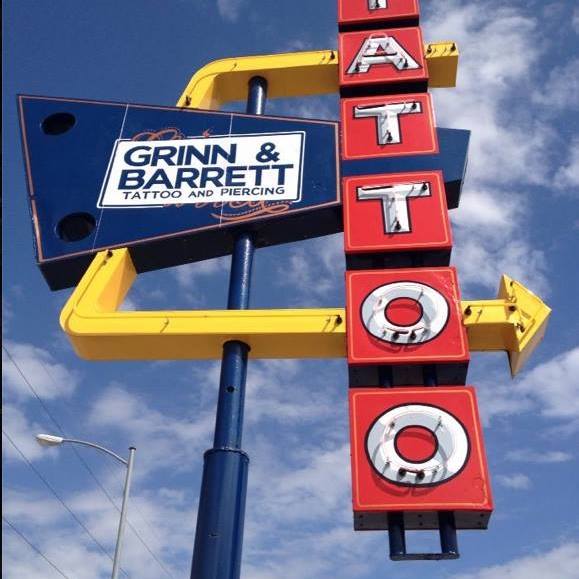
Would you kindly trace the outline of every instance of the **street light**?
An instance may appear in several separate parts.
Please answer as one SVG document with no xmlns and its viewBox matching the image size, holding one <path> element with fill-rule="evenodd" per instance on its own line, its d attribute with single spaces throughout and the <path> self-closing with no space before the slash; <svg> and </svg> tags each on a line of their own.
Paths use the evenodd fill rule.
<svg viewBox="0 0 579 579">
<path fill-rule="evenodd" d="M 123 464 L 127 468 L 119 523 L 111 579 L 117 579 L 120 567 L 120 558 L 125 525 L 129 493 L 132 476 L 135 450 L 133 446 L 129 447 L 129 455 L 127 461 L 115 453 L 102 446 L 90 442 L 73 439 L 64 438 L 59 436 L 44 434 L 37 434 L 36 439 L 39 444 L 43 446 L 56 446 L 65 443 L 72 443 L 91 447 L 101 451 L 111 456 Z"/>
</svg>

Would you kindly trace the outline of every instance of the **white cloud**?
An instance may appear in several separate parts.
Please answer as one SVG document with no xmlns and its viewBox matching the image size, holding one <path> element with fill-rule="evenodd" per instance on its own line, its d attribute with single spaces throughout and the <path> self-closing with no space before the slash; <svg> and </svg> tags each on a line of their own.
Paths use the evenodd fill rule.
<svg viewBox="0 0 579 579">
<path fill-rule="evenodd" d="M 517 474 L 503 475 L 496 475 L 495 478 L 500 485 L 514 490 L 528 490 L 531 486 L 531 481 L 529 477 L 521 473 L 515 473 Z"/>
<path fill-rule="evenodd" d="M 130 392 L 120 385 L 114 384 L 106 389 L 94 403 L 89 414 L 89 420 L 92 425 L 108 431 L 112 430 L 123 433 L 123 438 L 136 447 L 139 466 L 136 476 L 143 476 L 151 471 L 170 466 L 177 470 L 188 469 L 196 463 L 198 455 L 209 445 L 211 432 L 214 422 L 214 411 L 200 410 L 195 421 L 168 415 L 150 407 L 143 398 Z"/>
<path fill-rule="evenodd" d="M 481 189 L 472 189 L 461 200 L 459 210 L 451 212 L 453 223 L 459 226 L 468 226 L 469 228 L 492 229 L 496 231 L 510 233 L 515 226 L 516 221 L 523 209 L 522 204 L 523 200 L 518 196 L 510 192 L 503 194 L 501 202 L 497 203 L 496 193 Z"/>
<path fill-rule="evenodd" d="M 268 106 L 268 114 L 304 118 L 328 120 L 337 120 L 338 112 L 338 94 L 333 95 L 302 97 L 298 99 L 293 98 L 285 99 L 273 99 Z"/>
<path fill-rule="evenodd" d="M 522 414 L 531 411 L 559 426 L 570 433 L 579 427 L 579 384 L 577 380 L 579 373 L 579 346 L 560 354 L 516 378 L 513 384 L 505 384 L 504 379 L 494 374 L 488 376 L 478 389 L 479 399 L 483 416 L 487 423 L 494 417 Z"/>
<path fill-rule="evenodd" d="M 328 444 L 322 437 L 318 444 L 306 444 L 303 436 L 299 440 L 270 440 L 260 437 L 259 446 L 252 451 L 249 502 L 252 506 L 247 518 L 244 560 L 244 574 L 255 579 L 322 577 L 348 578 L 362 576 L 372 564 L 366 553 L 376 551 L 373 547 L 380 539 L 374 534 L 355 534 L 352 527 L 350 495 L 349 444 Z M 347 425 L 334 422 L 333 427 L 342 428 Z"/>
<path fill-rule="evenodd" d="M 52 355 L 46 350 L 27 343 L 21 343 L 6 341 L 4 345 L 16 363 L 14 364 L 4 349 L 2 354 L 3 366 L 2 371 L 5 385 L 8 390 L 22 400 L 34 396 L 18 369 L 18 367 L 42 399 L 52 399 L 69 396 L 74 392 L 79 380 L 79 375 L 65 366 L 55 361 Z"/>
<path fill-rule="evenodd" d="M 523 186 L 548 184 L 555 166 L 546 153 L 556 137 L 550 121 L 542 115 L 533 115 L 529 96 L 536 85 L 533 81 L 537 63 L 546 47 L 537 41 L 538 18 L 528 16 L 519 8 L 495 6 L 484 11 L 477 3 L 462 4 L 454 0 L 445 0 L 436 4 L 436 10 L 426 8 L 428 16 L 424 21 L 425 37 L 438 40 L 448 38 L 457 41 L 460 52 L 457 88 L 433 91 L 438 125 L 471 130 L 467 176 L 459 209 L 453 213 L 453 221 L 456 225 L 453 259 L 459 270 L 461 283 L 468 290 L 479 284 L 496 289 L 501 273 L 506 273 L 523 282 L 530 282 L 537 291 L 544 294 L 548 289 L 545 258 L 542 251 L 533 247 L 532 241 L 518 224 L 526 222 L 533 203 L 525 203 L 520 192 Z"/>
<path fill-rule="evenodd" d="M 245 5 L 245 0 L 217 0 L 217 6 L 219 13 L 224 20 L 231 22 L 235 22 L 238 20 Z"/>
<path fill-rule="evenodd" d="M 579 139 L 576 139 L 570 144 L 568 156 L 566 163 L 557 170 L 555 177 L 555 184 L 558 189 L 564 191 L 568 194 L 577 196 L 579 193 Z M 579 95 L 579 87 L 577 93 Z"/>
<path fill-rule="evenodd" d="M 294 579 L 331 577 L 333 579 L 350 579 L 354 577 L 369 577 L 374 557 L 367 554 L 376 554 L 383 550 L 382 537 L 376 533 L 359 533 L 355 535 L 351 529 L 343 524 L 311 530 L 304 526 L 297 532 L 284 534 L 282 541 L 272 541 L 266 548 L 252 552 L 244 558 L 243 571 L 246 576 L 255 579 Z"/>
<path fill-rule="evenodd" d="M 458 227 L 456 233 L 452 256 L 452 263 L 457 267 L 461 286 L 472 293 L 472 287 L 480 285 L 487 286 L 493 292 L 489 295 L 478 295 L 470 295 L 474 299 L 491 299 L 495 297 L 501 276 L 504 273 L 522 283 L 532 291 L 543 297 L 549 294 L 550 288 L 546 273 L 546 260 L 543 252 L 532 248 L 526 241 L 508 236 L 504 236 L 498 231 L 494 237 L 492 230 L 482 235 L 478 236 L 469 229 L 465 229 Z"/>
<path fill-rule="evenodd" d="M 533 398 L 537 402 L 542 415 L 549 418 L 564 419 L 579 421 L 579 382 L 577 378 L 579 374 L 579 346 L 571 350 L 557 356 L 549 361 L 534 368 L 514 386 L 517 393 Z"/>
<path fill-rule="evenodd" d="M 18 521 L 26 519 L 31 516 L 31 509 L 33 509 L 34 519 L 40 526 L 53 524 L 63 518 L 63 516 L 68 516 L 59 503 L 51 500 L 46 500 L 46 496 L 36 491 L 26 490 L 5 489 L 3 496 L 3 514 L 9 519 L 13 521 Z"/>
<path fill-rule="evenodd" d="M 29 420 L 23 411 L 11 404 L 3 404 L 3 428 L 14 442 L 27 458 L 31 461 L 48 456 L 53 456 L 58 451 L 55 449 L 41 447 L 35 440 L 34 435 L 45 431 L 45 429 L 37 423 Z M 2 451 L 4 456 L 20 461 L 22 460 L 20 455 L 10 442 L 6 440 L 2 447 Z"/>
<path fill-rule="evenodd" d="M 565 61 L 564 64 L 554 67 L 549 74 L 548 79 L 533 91 L 532 96 L 533 101 L 544 106 L 543 115 L 552 116 L 552 114 L 567 111 L 572 111 L 579 108 L 579 99 L 576 98 L 579 91 L 579 58 L 572 58 Z"/>
<path fill-rule="evenodd" d="M 474 182 L 492 180 L 495 184 L 512 182 L 541 183 L 546 179 L 539 169 L 544 166 L 543 149 L 550 136 L 549 128 L 521 107 L 521 96 L 532 87 L 531 74 L 540 54 L 541 47 L 536 41 L 537 21 L 514 8 L 501 7 L 491 10 L 481 10 L 477 4 L 460 5 L 454 0 L 437 3 L 435 12 L 424 23 L 427 37 L 438 39 L 451 38 L 457 41 L 460 51 L 460 59 L 457 89 L 435 91 L 437 117 L 441 125 L 472 130 L 469 160 L 469 179 Z M 531 165 L 535 171 L 528 170 Z"/>
<path fill-rule="evenodd" d="M 518 450 L 509 451 L 506 455 L 506 459 L 517 462 L 544 463 L 560 463 L 569 461 L 573 459 L 573 455 L 570 453 L 562 451 L 542 451 L 530 449 L 516 449 Z"/>
<path fill-rule="evenodd" d="M 11 301 L 7 298 L 3 296 L 2 303 L 2 334 L 3 336 L 7 334 L 11 323 L 14 317 L 14 312 Z"/>
<path fill-rule="evenodd" d="M 129 297 L 125 298 L 119 309 L 121 311 L 135 311 L 138 309 L 142 309 L 134 297 Z"/>
<path fill-rule="evenodd" d="M 345 267 L 345 261 L 342 234 L 337 234 L 311 240 L 297 244 L 290 250 L 289 258 L 278 264 L 277 269 L 276 281 L 279 286 L 286 288 L 288 279 L 292 279 L 292 290 L 289 296 L 289 307 L 299 304 L 305 307 L 314 307 L 318 302 L 321 306 L 328 307 L 339 305 L 334 300 L 330 300 L 328 296 L 344 286 L 343 274 Z"/>
<path fill-rule="evenodd" d="M 192 290 L 198 282 L 200 278 L 205 278 L 220 272 L 226 271 L 229 267 L 230 261 L 230 257 L 219 258 L 188 264 L 177 267 L 171 269 L 171 272 L 175 277 L 179 285 L 184 289 Z"/>
<path fill-rule="evenodd" d="M 39 492 L 9 491 L 5 497 L 4 515 L 14 524 L 69 577 L 84 579 L 104 578 L 110 575 L 112 561 L 56 501 Z M 131 576 L 147 579 L 156 579 L 167 576 L 183 576 L 188 569 L 176 569 L 170 562 L 175 560 L 186 561 L 188 567 L 192 538 L 194 534 L 194 511 L 165 499 L 166 495 L 159 491 L 141 492 L 133 486 L 129 506 L 129 521 L 167 570 L 167 574 L 152 557 L 130 527 L 126 531 L 121 567 Z M 103 495 L 95 491 L 82 491 L 65 497 L 67 504 L 109 554 L 113 552 L 119 513 Z M 15 540 L 4 551 L 3 567 L 8 579 L 24 577 L 41 579 L 48 576 L 49 566 L 25 545 L 21 548 L 19 539 L 7 532 L 5 537 Z M 149 522 L 143 526 L 143 516 Z"/>
<path fill-rule="evenodd" d="M 31 541 L 34 546 L 42 551 L 49 560 L 67 576 L 77 579 L 100 579 L 110 575 L 111 564 L 109 560 L 99 552 L 93 551 L 77 533 L 71 530 L 55 527 L 50 529 L 49 536 L 35 536 Z M 44 579 L 48 577 L 61 577 L 56 572 L 19 537 L 9 528 L 5 527 L 4 538 L 5 542 L 3 550 L 3 576 L 7 579 Z M 28 532 L 25 536 L 30 540 Z"/>
<path fill-rule="evenodd" d="M 574 12 L 573 13 L 571 22 L 573 29 L 575 33 L 579 34 L 579 8 L 575 8 Z"/>
<path fill-rule="evenodd" d="M 536 553 L 519 558 L 504 564 L 485 568 L 472 573 L 456 575 L 452 579 L 543 579 L 547 578 L 560 579 L 577 579 L 579 566 L 579 542 L 569 542 L 551 550 L 545 553 Z"/>
<path fill-rule="evenodd" d="M 248 576 L 262 579 L 283 576 L 291 579 L 304 576 L 313 570 L 339 577 L 355 576 L 371 564 L 361 556 L 375 537 L 352 541 L 346 404 L 342 388 L 336 388 L 335 369 L 329 364 L 313 373 L 294 360 L 273 360 L 266 363 L 252 362 L 248 376 L 247 417 L 248 442 L 245 446 L 251 456 L 249 509 L 247 514 L 244 569 Z M 129 516 L 153 550 L 164 562 L 179 561 L 188 567 L 195 523 L 194 509 L 186 509 L 194 500 L 179 488 L 163 487 L 157 491 L 143 489 L 147 474 L 154 469 L 182 470 L 184 464 L 199 470 L 202 450 L 210 445 L 209 435 L 214 421 L 214 400 L 202 399 L 196 421 L 188 421 L 151 408 L 143 397 L 133 395 L 117 384 L 106 389 L 93 405 L 88 424 L 105 430 L 110 437 L 118 430 L 137 445 L 136 477 L 130 501 Z M 40 494 L 25 501 L 10 496 L 13 507 L 9 514 L 68 575 L 84 579 L 88 576 L 76 570 L 83 560 L 91 560 L 93 576 L 105 577 L 111 563 L 78 532 L 72 537 L 68 515 Z M 95 536 L 110 550 L 119 514 L 97 489 L 73 493 L 66 500 Z M 147 579 L 164 575 L 128 529 L 123 565 L 131 575 Z M 14 565 L 22 577 L 44 577 L 47 571 L 32 558 L 32 563 Z M 44 536 L 54 536 L 68 544 L 70 553 L 67 559 L 45 540 Z M 104 483 L 117 500 L 122 486 L 118 472 Z M 216 383 L 218 367 L 212 364 L 203 377 Z M 5 563 L 22 554 L 15 544 Z M 189 571 L 170 567 L 176 577 Z M 142 525 L 141 513 L 150 524 Z M 36 527 L 25 526 L 35 520 Z"/>
<path fill-rule="evenodd" d="M 273 421 L 277 424 L 283 423 L 293 425 L 301 424 L 318 420 L 330 414 L 331 410 L 328 405 L 323 403 L 327 400 L 321 373 L 315 376 L 304 376 L 299 373 L 304 370 L 304 365 L 296 360 L 268 360 L 264 362 L 253 362 L 249 365 L 248 374 L 246 402 L 246 415 L 248 422 L 255 423 Z"/>
</svg>

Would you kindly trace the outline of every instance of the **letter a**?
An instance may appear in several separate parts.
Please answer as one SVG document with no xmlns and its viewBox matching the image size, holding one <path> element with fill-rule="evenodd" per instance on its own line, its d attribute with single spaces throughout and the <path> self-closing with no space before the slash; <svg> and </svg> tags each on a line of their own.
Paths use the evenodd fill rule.
<svg viewBox="0 0 579 579">
<path fill-rule="evenodd" d="M 348 74 L 367 73 L 371 66 L 379 64 L 390 64 L 400 71 L 404 70 L 419 69 L 420 65 L 412 57 L 399 43 L 393 36 L 382 35 L 384 36 L 369 37 L 365 39 L 356 56 L 348 68 Z"/>
</svg>

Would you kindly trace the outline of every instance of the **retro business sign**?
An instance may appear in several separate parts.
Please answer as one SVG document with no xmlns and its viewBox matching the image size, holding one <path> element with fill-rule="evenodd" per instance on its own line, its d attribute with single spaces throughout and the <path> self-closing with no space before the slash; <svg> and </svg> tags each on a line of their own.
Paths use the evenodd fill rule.
<svg viewBox="0 0 579 579">
<path fill-rule="evenodd" d="M 243 402 L 246 362 L 243 350 L 258 358 L 343 356 L 347 342 L 354 525 L 355 530 L 388 529 L 391 559 L 457 559 L 456 529 L 486 529 L 493 507 L 475 391 L 465 385 L 470 350 L 509 350 L 512 372 L 517 372 L 543 334 L 550 309 L 513 279 L 503 276 L 498 300 L 461 302 L 456 271 L 448 266 L 453 241 L 447 211 L 458 206 L 468 147 L 469 131 L 436 128 L 427 82 L 433 87 L 454 86 L 458 53 L 454 43 L 422 44 L 417 0 L 338 0 L 340 57 L 329 51 L 219 60 L 197 72 L 175 108 L 28 96 L 18 99 L 38 263 L 53 290 L 79 283 L 61 314 L 61 323 L 80 355 L 89 359 L 211 359 L 223 356 L 223 376 L 234 369 L 239 388 L 220 386 Z M 250 239 L 258 247 L 338 232 L 344 217 L 346 264 L 346 309 L 116 312 L 137 273 L 231 253 L 233 239 L 242 236 L 233 257 L 231 293 L 243 308 L 241 296 L 249 287 Z M 219 488 L 205 481 L 225 481 L 221 474 L 245 454 L 215 446 L 232 460 L 204 473 L 193 568 L 204 558 L 239 566 L 246 476 L 246 466 L 211 498 L 205 490 Z M 341 150 L 337 153 L 337 123 L 196 110 L 246 93 L 248 77 L 252 88 L 271 82 L 273 96 L 321 93 L 340 84 Z M 439 529 L 441 553 L 406 553 L 404 529 Z M 216 504 L 231 517 L 221 540 L 204 550 Z M 342 216 L 337 174 L 341 172 L 344 197 Z"/>
<path fill-rule="evenodd" d="M 137 271 L 145 271 L 225 255 L 231 252 L 234 231 L 240 224 L 252 231 L 258 247 L 338 232 L 342 227 L 338 180 L 337 123 L 164 107 L 29 96 L 20 96 L 19 105 L 30 200 L 38 262 L 52 290 L 77 284 L 94 255 L 104 248 L 129 247 Z"/>
<path fill-rule="evenodd" d="M 367 388 L 350 390 L 350 426 L 354 525 L 357 530 L 388 529 L 388 512 L 403 512 L 406 529 L 437 529 L 436 511 L 445 510 L 454 512 L 456 529 L 486 529 L 493 506 L 482 433 L 478 412 L 475 391 L 472 387 L 440 386 L 436 388 Z"/>
<path fill-rule="evenodd" d="M 344 221 L 346 264 L 346 334 L 349 371 L 353 509 L 355 530 L 389 529 L 391 559 L 457 558 L 456 529 L 486 528 L 493 507 L 474 389 L 464 387 L 470 351 L 460 303 L 460 292 L 455 269 L 447 267 L 453 242 L 447 209 L 457 207 L 464 168 L 466 143 L 452 155 L 436 127 L 432 102 L 427 90 L 428 72 L 422 52 L 422 35 L 417 25 L 418 7 L 414 1 L 339 0 L 340 87 L 342 132 L 341 155 L 343 165 Z M 406 529 L 440 529 L 441 553 L 407 553 L 404 536 Z M 448 156 L 460 161 L 458 179 L 450 177 Z"/>
<path fill-rule="evenodd" d="M 304 131 L 292 133 L 264 133 L 256 135 L 234 135 L 214 137 L 202 137 L 142 143 L 129 139 L 116 141 L 97 207 L 163 207 L 169 204 L 203 204 L 209 202 L 228 203 L 241 200 L 264 201 L 300 201 L 302 190 L 303 158 L 305 135 Z"/>
</svg>

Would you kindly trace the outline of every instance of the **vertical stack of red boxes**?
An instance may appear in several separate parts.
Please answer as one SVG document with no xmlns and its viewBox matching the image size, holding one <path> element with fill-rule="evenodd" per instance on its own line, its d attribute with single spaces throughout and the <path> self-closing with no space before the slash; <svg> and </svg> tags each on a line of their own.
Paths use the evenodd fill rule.
<svg viewBox="0 0 579 579">
<path fill-rule="evenodd" d="M 405 529 L 452 529 L 485 529 L 493 507 L 481 428 L 474 389 L 464 385 L 469 358 L 468 342 L 462 319 L 456 271 L 448 265 L 452 243 L 447 204 L 454 208 L 458 202 L 446 191 L 442 169 L 416 172 L 396 172 L 380 172 L 380 159 L 438 154 L 439 147 L 428 80 L 417 0 L 338 0 L 342 151 L 343 164 L 359 159 L 375 159 L 368 173 L 342 179 L 346 261 L 347 344 L 350 385 L 350 418 L 354 528 L 360 530 L 395 529 L 403 538 Z M 407 558 L 404 543 L 394 558 Z"/>
</svg>

